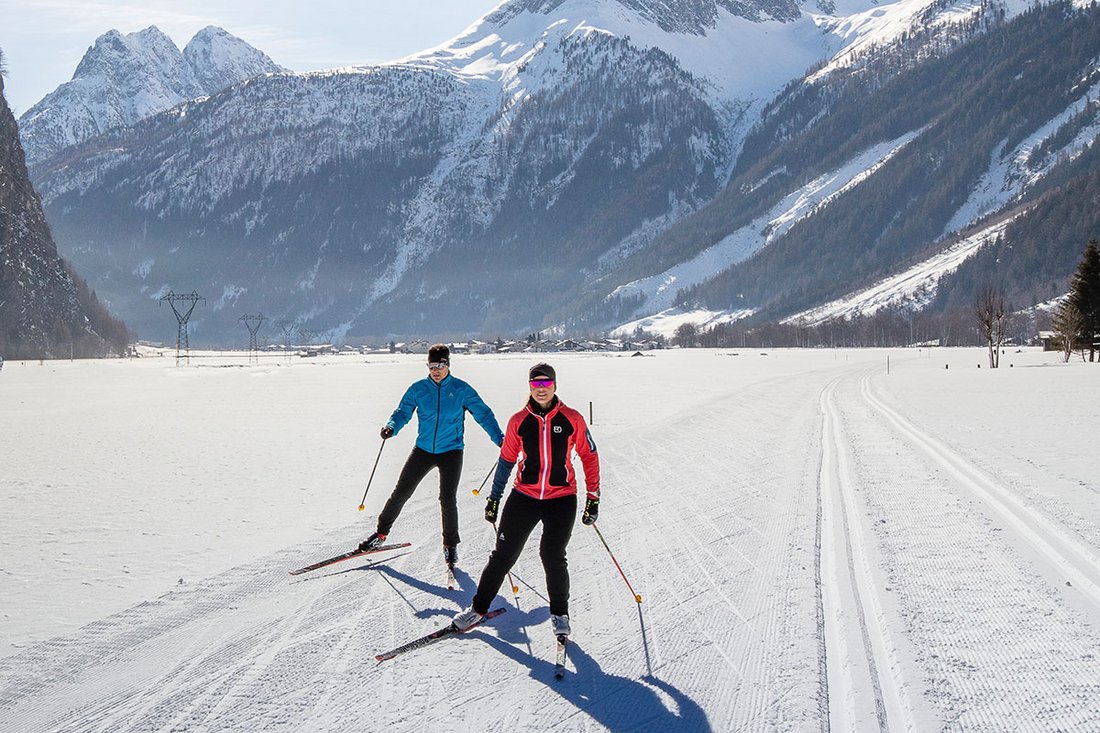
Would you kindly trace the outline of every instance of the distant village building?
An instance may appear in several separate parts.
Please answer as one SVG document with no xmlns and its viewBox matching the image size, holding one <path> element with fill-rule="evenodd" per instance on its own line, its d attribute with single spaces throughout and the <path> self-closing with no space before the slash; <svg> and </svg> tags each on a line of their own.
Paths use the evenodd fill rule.
<svg viewBox="0 0 1100 733">
<path fill-rule="evenodd" d="M 1039 331 L 1038 337 L 1043 347 L 1043 351 L 1061 351 L 1062 347 L 1059 339 L 1057 335 L 1054 331 Z"/>
</svg>

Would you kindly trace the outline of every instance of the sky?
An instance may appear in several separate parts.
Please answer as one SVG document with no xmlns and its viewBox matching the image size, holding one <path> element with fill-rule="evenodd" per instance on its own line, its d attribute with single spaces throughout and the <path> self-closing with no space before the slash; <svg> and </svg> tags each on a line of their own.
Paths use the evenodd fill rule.
<svg viewBox="0 0 1100 733">
<path fill-rule="evenodd" d="M 16 117 L 60 85 L 70 80 L 81 58 L 97 37 L 112 29 L 128 34 L 155 24 L 182 49 L 197 31 L 208 25 L 217 25 L 267 54 L 275 62 L 294 71 L 308 71 L 360 64 L 381 63 L 438 45 L 463 31 L 502 0 L 255 0 L 0 0 L 0 43 L 6 66 L 5 96 Z"/>
</svg>

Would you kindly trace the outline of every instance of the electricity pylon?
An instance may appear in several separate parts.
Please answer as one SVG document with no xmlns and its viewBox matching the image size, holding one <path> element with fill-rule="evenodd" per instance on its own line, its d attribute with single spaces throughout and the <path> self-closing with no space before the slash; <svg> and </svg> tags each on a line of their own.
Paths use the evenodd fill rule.
<svg viewBox="0 0 1100 733">
<path fill-rule="evenodd" d="M 196 290 L 189 294 L 177 294 L 171 290 L 160 299 L 161 303 L 168 301 L 176 317 L 178 325 L 176 348 L 176 365 L 179 367 L 182 347 L 189 365 L 189 350 L 188 321 L 195 307 L 199 301 L 205 302 L 205 298 L 198 295 Z M 190 303 L 187 307 L 177 307 L 177 303 L 185 304 Z"/>
</svg>

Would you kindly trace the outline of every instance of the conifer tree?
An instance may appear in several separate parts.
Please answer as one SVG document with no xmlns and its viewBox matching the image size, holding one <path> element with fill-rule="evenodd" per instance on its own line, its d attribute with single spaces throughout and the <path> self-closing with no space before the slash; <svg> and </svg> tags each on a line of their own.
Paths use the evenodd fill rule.
<svg viewBox="0 0 1100 733">
<path fill-rule="evenodd" d="M 1091 239 L 1087 246 L 1072 281 L 1068 300 L 1080 315 L 1080 330 L 1077 335 L 1080 346 L 1089 349 L 1089 361 L 1094 362 L 1100 336 L 1100 252 L 1097 239 Z"/>
</svg>

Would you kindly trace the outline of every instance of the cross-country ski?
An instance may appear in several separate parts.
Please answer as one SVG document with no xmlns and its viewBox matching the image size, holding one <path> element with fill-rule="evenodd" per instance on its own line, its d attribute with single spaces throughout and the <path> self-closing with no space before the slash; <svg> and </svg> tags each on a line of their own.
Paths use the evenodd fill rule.
<svg viewBox="0 0 1100 733">
<path fill-rule="evenodd" d="M 555 637 L 556 641 L 555 646 L 555 678 L 559 679 L 564 678 L 566 671 L 568 636 L 560 634 Z"/>
<path fill-rule="evenodd" d="M 455 575 L 454 566 L 452 565 L 446 565 L 446 573 L 445 582 L 448 590 L 455 590 L 458 586 L 458 582 Z"/>
<path fill-rule="evenodd" d="M 412 543 L 397 543 L 377 546 L 366 550 L 357 549 L 334 556 L 314 563 L 306 566 L 288 571 L 290 575 L 299 575 L 332 565 L 347 560 L 393 550 L 410 547 Z"/>
<path fill-rule="evenodd" d="M 388 660 L 410 651 L 424 647 L 450 636 L 465 633 L 487 621 L 492 619 L 504 613 L 508 608 L 502 607 L 485 614 L 480 620 L 473 623 L 461 630 L 451 623 L 437 630 L 399 646 L 387 652 L 379 653 L 374 657 L 379 662 Z"/>
</svg>

